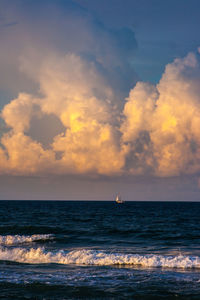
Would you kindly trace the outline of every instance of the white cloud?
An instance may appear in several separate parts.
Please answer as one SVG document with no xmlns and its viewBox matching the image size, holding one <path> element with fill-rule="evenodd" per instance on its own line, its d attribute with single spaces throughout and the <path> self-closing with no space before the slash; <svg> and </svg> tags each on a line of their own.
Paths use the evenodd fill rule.
<svg viewBox="0 0 200 300">
<path fill-rule="evenodd" d="M 142 159 L 144 166 L 141 170 L 143 173 L 149 162 L 154 174 L 161 176 L 165 176 L 178 175 L 184 173 L 192 173 L 198 171 L 200 167 L 199 161 L 200 151 L 200 95 L 200 67 L 196 56 L 192 52 L 183 59 L 177 59 L 172 63 L 167 65 L 164 73 L 158 85 L 153 87 L 148 84 L 138 83 L 131 92 L 124 110 L 126 118 L 122 127 L 123 135 L 125 140 L 132 136 L 133 138 L 130 142 L 133 154 L 138 160 Z M 138 151 L 135 149 L 136 141 L 139 138 L 142 131 L 145 131 L 148 137 Z"/>
<path fill-rule="evenodd" d="M 40 86 L 40 95 L 21 94 L 3 108 L 1 116 L 10 130 L 2 135 L 0 153 L 0 174 L 26 175 L 55 174 L 101 174 L 105 175 L 142 174 L 152 174 L 158 176 L 171 176 L 199 172 L 200 168 L 200 71 L 198 59 L 192 52 L 182 59 L 177 59 L 172 63 L 167 65 L 164 73 L 158 85 L 140 82 L 132 89 L 121 112 L 115 101 L 115 92 L 106 81 L 94 62 L 86 61 L 79 56 L 71 53 L 63 56 L 54 53 L 46 57 L 37 69 L 29 64 L 29 73 L 33 68 L 33 76 L 37 73 L 36 77 Z M 53 115 L 61 121 L 64 130 L 56 135 L 46 149 L 42 142 L 35 141 L 29 134 L 29 128 L 36 114 L 44 115 Z"/>
</svg>

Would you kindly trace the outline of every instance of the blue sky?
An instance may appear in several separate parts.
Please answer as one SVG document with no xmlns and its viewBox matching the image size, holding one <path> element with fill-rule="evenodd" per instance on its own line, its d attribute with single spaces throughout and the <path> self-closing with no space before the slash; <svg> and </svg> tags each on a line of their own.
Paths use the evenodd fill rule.
<svg viewBox="0 0 200 300">
<path fill-rule="evenodd" d="M 22 0 L 8 1 L 0 0 L 0 34 L 1 40 L 0 63 L 0 107 L 2 111 L 0 121 L 0 199 L 112 199 L 119 191 L 127 200 L 199 200 L 199 161 L 200 143 L 199 139 L 200 103 L 198 86 L 200 82 L 199 53 L 200 1 L 172 0 L 167 1 L 151 0 L 116 0 L 102 1 L 84 0 L 56 1 Z"/>
<path fill-rule="evenodd" d="M 133 60 L 133 64 L 140 76 L 141 80 L 159 81 L 161 75 L 166 64 L 170 62 L 176 57 L 183 56 L 199 46 L 198 28 L 200 24 L 199 15 L 200 3 L 196 0 L 192 1 L 182 0 L 171 0 L 167 1 L 151 0 L 132 1 L 128 0 L 124 2 L 116 0 L 106 1 L 76 1 L 90 12 L 94 16 L 102 21 L 106 26 L 118 28 L 124 27 L 131 28 L 135 34 L 137 42 L 137 51 L 136 56 Z"/>
</svg>

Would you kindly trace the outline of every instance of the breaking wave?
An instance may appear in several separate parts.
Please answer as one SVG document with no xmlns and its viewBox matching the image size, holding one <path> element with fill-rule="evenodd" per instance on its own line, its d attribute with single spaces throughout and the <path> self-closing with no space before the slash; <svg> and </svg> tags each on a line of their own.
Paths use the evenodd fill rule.
<svg viewBox="0 0 200 300">
<path fill-rule="evenodd" d="M 53 235 L 51 234 L 36 234 L 32 235 L 4 235 L 6 236 L 0 235 L 0 245 L 14 245 L 24 243 L 30 243 L 35 241 L 44 240 L 48 240 L 53 238 Z"/>
<path fill-rule="evenodd" d="M 200 257 L 196 256 L 186 256 L 182 255 L 174 256 L 169 256 L 150 254 L 146 255 L 132 254 L 110 253 L 106 253 L 102 251 L 88 250 L 76 250 L 68 252 L 64 250 L 54 251 L 48 251 L 41 247 L 28 249 L 18 248 L 9 249 L 1 247 L 0 250 L 0 260 L 16 261 L 22 263 L 41 264 L 48 263 L 67 264 L 90 265 L 97 265 L 101 266 L 110 265 L 131 265 L 145 267 L 178 268 L 189 268 L 187 269 L 196 268 L 200 268 Z"/>
</svg>

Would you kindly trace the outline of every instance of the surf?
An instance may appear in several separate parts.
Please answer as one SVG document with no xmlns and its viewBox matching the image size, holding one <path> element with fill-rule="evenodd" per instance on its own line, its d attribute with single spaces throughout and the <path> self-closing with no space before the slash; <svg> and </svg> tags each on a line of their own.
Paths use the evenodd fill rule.
<svg viewBox="0 0 200 300">
<path fill-rule="evenodd" d="M 51 234 L 34 234 L 32 235 L 0 235 L 0 245 L 14 245 L 26 243 L 31 243 L 37 241 L 41 241 L 53 239 L 53 235 Z"/>
<path fill-rule="evenodd" d="M 83 250 L 75 250 L 71 251 L 63 250 L 54 251 L 48 250 L 43 247 L 32 248 L 28 249 L 20 247 L 10 248 L 0 247 L 0 260 L 12 261 L 20 263 L 41 264 L 51 263 L 60 264 L 71 264 L 93 266 L 127 265 L 136 266 L 140 266 L 144 268 L 150 268 L 148 267 L 159 268 L 163 268 L 198 269 L 200 268 L 200 257 L 196 256 L 182 255 L 181 254 L 173 256 L 168 255 L 144 254 L 145 255 L 138 254 L 134 254 L 112 253 L 102 251 L 82 249 Z"/>
</svg>

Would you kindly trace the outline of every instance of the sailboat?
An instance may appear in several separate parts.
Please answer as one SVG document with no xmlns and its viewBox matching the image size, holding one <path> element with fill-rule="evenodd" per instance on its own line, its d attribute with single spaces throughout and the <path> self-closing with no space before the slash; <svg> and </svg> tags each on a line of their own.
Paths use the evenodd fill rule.
<svg viewBox="0 0 200 300">
<path fill-rule="evenodd" d="M 125 202 L 122 200 L 120 195 L 117 195 L 115 199 L 116 203 L 121 204 Z"/>
</svg>

